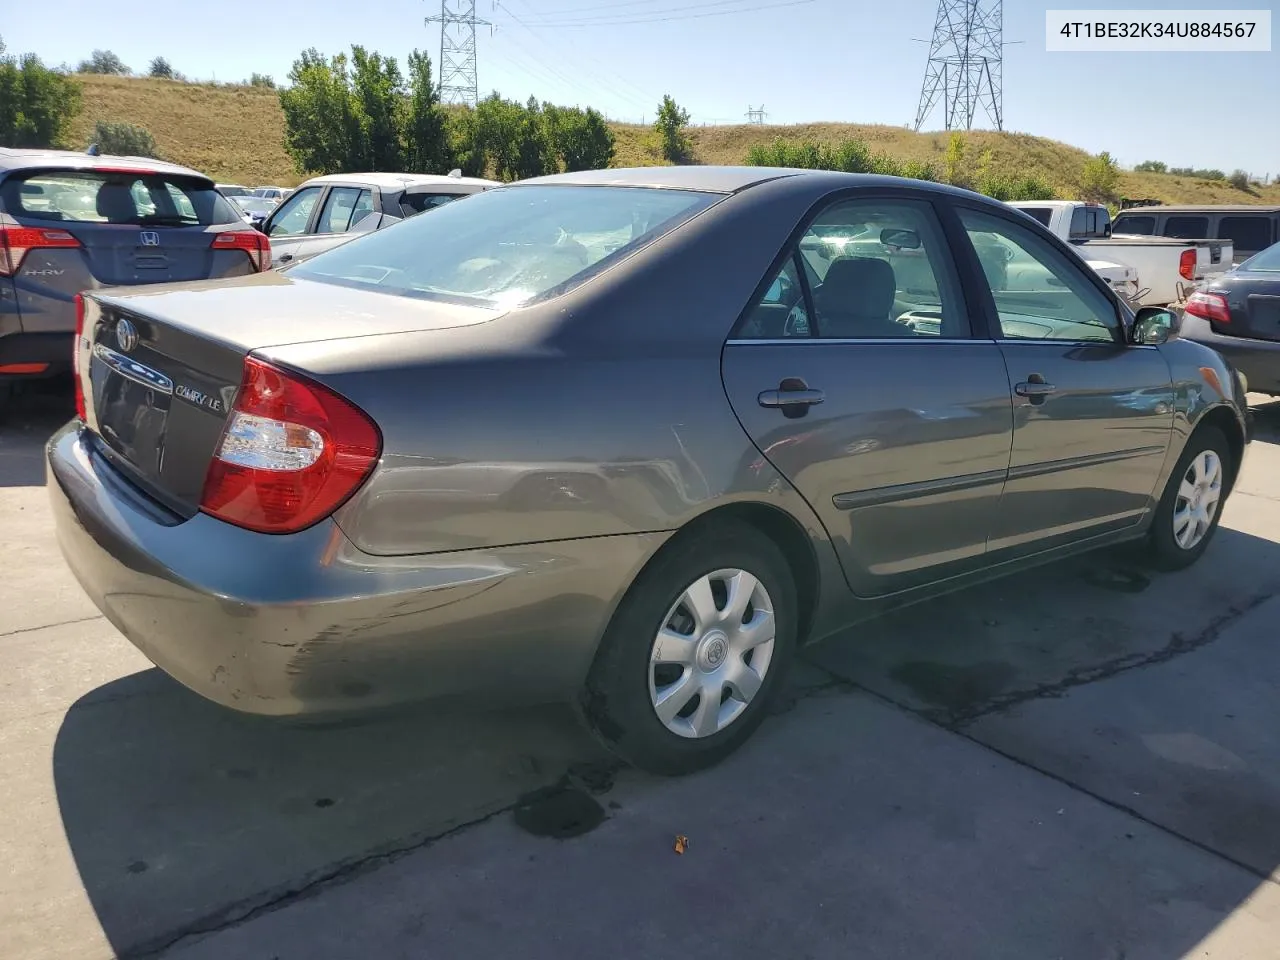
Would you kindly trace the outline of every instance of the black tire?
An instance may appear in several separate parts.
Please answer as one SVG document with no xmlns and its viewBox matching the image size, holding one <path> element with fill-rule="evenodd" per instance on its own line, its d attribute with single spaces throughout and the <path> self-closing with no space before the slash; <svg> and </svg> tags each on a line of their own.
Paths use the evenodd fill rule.
<svg viewBox="0 0 1280 960">
<path fill-rule="evenodd" d="M 607 628 L 578 705 L 588 726 L 610 750 L 635 767 L 659 775 L 683 775 L 717 764 L 747 741 L 767 715 L 770 700 L 784 684 L 795 649 L 798 624 L 796 588 L 784 555 L 772 540 L 751 526 L 735 522 L 703 527 L 680 536 L 640 574 L 627 593 Z M 689 586 L 704 575 L 723 569 L 745 570 L 757 578 L 767 592 L 774 608 L 775 636 L 772 656 L 760 687 L 739 714 L 721 731 L 696 740 L 667 730 L 651 703 L 649 685 L 653 642 L 669 611 Z"/>
<path fill-rule="evenodd" d="M 1207 425 L 1198 428 L 1190 438 L 1169 478 L 1157 509 L 1147 538 L 1146 549 L 1148 560 L 1158 569 L 1169 571 L 1184 569 L 1197 561 L 1207 548 L 1216 532 L 1236 466 L 1228 441 L 1218 428 Z M 1222 493 L 1207 530 L 1201 539 L 1192 547 L 1184 548 L 1176 542 L 1174 527 L 1174 515 L 1179 499 L 1179 489 L 1193 461 L 1205 451 L 1211 451 L 1218 457 L 1222 467 Z"/>
</svg>

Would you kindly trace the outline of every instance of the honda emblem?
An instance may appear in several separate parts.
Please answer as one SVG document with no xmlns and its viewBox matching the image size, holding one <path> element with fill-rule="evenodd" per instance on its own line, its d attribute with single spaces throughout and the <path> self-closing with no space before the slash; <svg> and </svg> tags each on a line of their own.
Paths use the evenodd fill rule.
<svg viewBox="0 0 1280 960">
<path fill-rule="evenodd" d="M 159 233 L 152 231 L 142 231 L 140 234 L 140 242 L 142 246 L 155 247 L 159 245 Z"/>
</svg>

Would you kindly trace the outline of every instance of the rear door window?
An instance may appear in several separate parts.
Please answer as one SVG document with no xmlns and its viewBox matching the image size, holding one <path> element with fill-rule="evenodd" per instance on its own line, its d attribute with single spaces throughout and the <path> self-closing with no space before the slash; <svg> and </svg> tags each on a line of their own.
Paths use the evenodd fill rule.
<svg viewBox="0 0 1280 960">
<path fill-rule="evenodd" d="M 372 211 L 371 191 L 355 187 L 334 187 L 330 191 L 321 212 L 316 232 L 320 234 L 332 234 L 345 232 L 360 218 Z"/>
<path fill-rule="evenodd" d="M 1149 236 L 1155 234 L 1155 216 L 1128 216 L 1122 215 L 1114 221 L 1113 232 L 1119 234 L 1142 235 Z"/>
<path fill-rule="evenodd" d="M 1165 224 L 1163 235 L 1170 238 L 1185 239 L 1209 239 L 1209 225 L 1208 218 L 1204 216 L 1169 216 Z"/>
<path fill-rule="evenodd" d="M 1223 217 L 1219 223 L 1218 239 L 1230 239 L 1233 243 L 1236 255 L 1243 253 L 1253 253 L 1264 249 L 1272 243 L 1272 223 L 1270 218 L 1265 216 L 1244 215 L 1238 216 Z"/>
<path fill-rule="evenodd" d="M 237 222 L 238 216 L 228 201 L 210 184 L 197 178 L 150 172 L 129 173 L 67 170 L 63 171 L 42 171 L 8 178 L 0 187 L 0 201 L 7 212 L 19 219 L 74 223 L 102 223 L 144 226 L 204 226 Z"/>
</svg>

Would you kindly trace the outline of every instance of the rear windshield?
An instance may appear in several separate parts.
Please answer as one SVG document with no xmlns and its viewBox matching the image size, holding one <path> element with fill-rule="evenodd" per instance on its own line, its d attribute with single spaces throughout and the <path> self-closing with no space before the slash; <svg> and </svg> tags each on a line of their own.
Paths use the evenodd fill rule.
<svg viewBox="0 0 1280 960">
<path fill-rule="evenodd" d="M 1240 267 L 1241 270 L 1270 272 L 1280 272 L 1280 242 L 1247 259 Z"/>
<path fill-rule="evenodd" d="M 292 269 L 290 275 L 406 296 L 508 308 L 527 303 L 545 295 L 563 292 L 636 248 L 676 227 L 719 199 L 719 195 L 670 189 L 561 185 L 500 188 L 473 195 L 466 204 L 448 203 L 426 216 L 416 216 L 313 257 Z"/>
<path fill-rule="evenodd" d="M 91 171 L 49 171 L 7 178 L 0 186 L 0 202 L 9 214 L 23 220 L 32 220 L 158 226 L 204 226 L 237 222 L 239 217 L 228 202 L 209 183 L 187 177 L 153 173 L 123 173 Z"/>
</svg>

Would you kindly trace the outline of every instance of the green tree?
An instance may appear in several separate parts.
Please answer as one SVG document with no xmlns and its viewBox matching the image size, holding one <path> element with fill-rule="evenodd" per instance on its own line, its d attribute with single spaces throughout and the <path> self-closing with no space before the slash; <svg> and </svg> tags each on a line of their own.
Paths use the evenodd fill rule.
<svg viewBox="0 0 1280 960">
<path fill-rule="evenodd" d="M 1149 160 L 1136 165 L 1134 169 L 1138 172 L 1158 173 L 1163 174 L 1168 172 L 1168 167 L 1164 162 Z"/>
<path fill-rule="evenodd" d="M 158 56 L 149 63 L 148 74 L 152 78 L 171 79 L 175 79 L 175 73 L 170 63 L 163 57 Z"/>
<path fill-rule="evenodd" d="M 355 44 L 352 48 L 352 108 L 359 131 L 353 141 L 354 155 L 351 159 L 351 166 L 370 171 L 394 171 L 404 168 L 401 132 L 402 113 L 405 96 L 404 81 L 395 59 L 368 50 Z"/>
<path fill-rule="evenodd" d="M 963 133 L 954 130 L 950 136 L 945 154 L 943 178 L 946 183 L 953 185 L 967 188 L 970 184 L 965 168 L 966 150 L 966 141 Z"/>
<path fill-rule="evenodd" d="M 77 72 L 89 74 L 112 75 L 126 76 L 131 74 L 131 70 L 114 52 L 107 50 L 93 50 L 88 60 L 81 61 L 77 68 Z"/>
<path fill-rule="evenodd" d="M 1119 174 L 1119 167 L 1109 153 L 1104 152 L 1086 162 L 1081 174 L 1079 183 L 1081 198 L 1087 201 L 1107 203 L 1115 202 L 1118 198 Z"/>
<path fill-rule="evenodd" d="M 246 85 L 253 87 L 273 90 L 277 88 L 274 80 L 271 76 L 255 72 L 251 75 Z"/>
<path fill-rule="evenodd" d="M 576 171 L 607 168 L 613 160 L 615 149 L 615 139 L 602 114 L 592 108 L 560 107 L 544 104 L 543 113 L 552 144 L 559 161 L 565 171 Z"/>
<path fill-rule="evenodd" d="M 546 121 L 538 102 L 532 98 L 525 104 L 505 99 L 495 92 L 478 104 L 474 112 L 474 143 L 492 162 L 496 175 L 503 180 L 523 179 L 554 172 L 559 168 Z"/>
<path fill-rule="evenodd" d="M 450 146 L 446 115 L 439 103 L 438 93 L 433 77 L 432 64 L 428 55 L 414 49 L 407 58 L 409 92 L 404 121 L 404 152 L 406 169 L 413 172 L 432 173 L 446 173 L 455 163 Z M 484 163 L 482 159 L 479 166 L 482 174 Z"/>
<path fill-rule="evenodd" d="M 445 128 L 449 161 L 466 176 L 481 177 L 486 175 L 489 159 L 485 145 L 479 134 L 479 121 L 475 110 L 468 107 L 454 107 L 445 113 Z"/>
<path fill-rule="evenodd" d="M 45 67 L 35 54 L 26 54 L 19 58 L 7 54 L 4 43 L 0 38 L 0 146 L 27 148 L 47 148 L 64 144 L 69 122 L 79 113 L 82 101 L 81 85 L 68 76 Z"/>
<path fill-rule="evenodd" d="M 1243 191 L 1250 191 L 1252 185 L 1250 175 L 1245 171 L 1241 169 L 1237 169 L 1229 176 L 1228 181 L 1235 189 Z"/>
<path fill-rule="evenodd" d="M 355 144 L 360 135 L 361 123 L 354 106 L 346 56 L 341 54 L 325 60 L 315 48 L 309 48 L 293 64 L 289 76 L 292 85 L 278 92 L 285 119 L 285 145 L 298 171 L 304 173 L 329 174 L 351 169 Z"/>
<path fill-rule="evenodd" d="M 93 140 L 97 145 L 101 154 L 158 158 L 159 156 L 153 136 L 145 127 L 124 122 L 113 122 L 97 121 L 95 125 Z"/>
<path fill-rule="evenodd" d="M 665 95 L 659 107 L 654 129 L 660 137 L 662 154 L 667 161 L 678 164 L 686 161 L 690 158 L 691 146 L 686 129 L 690 119 L 689 113 L 678 105 L 670 95 Z"/>
</svg>

